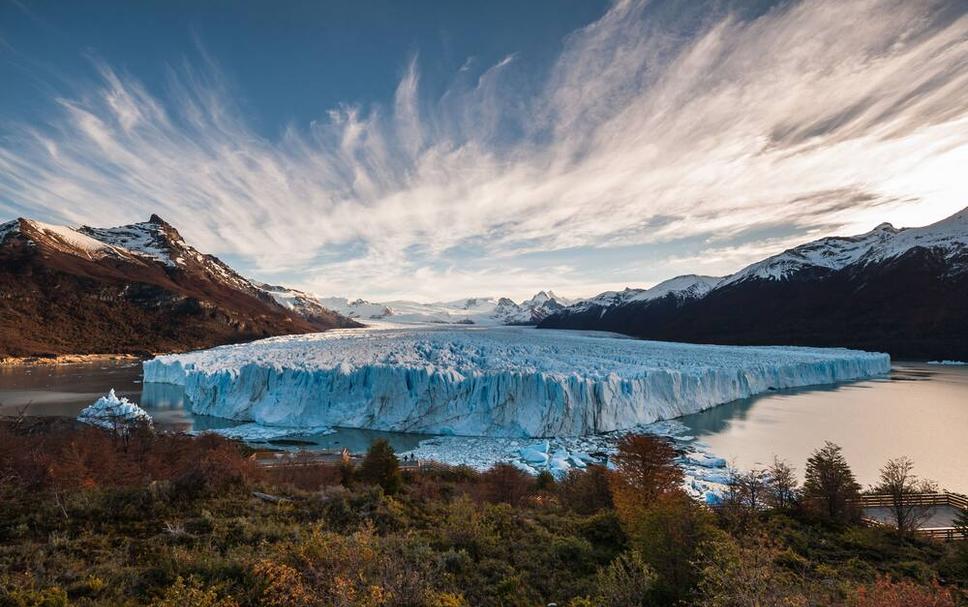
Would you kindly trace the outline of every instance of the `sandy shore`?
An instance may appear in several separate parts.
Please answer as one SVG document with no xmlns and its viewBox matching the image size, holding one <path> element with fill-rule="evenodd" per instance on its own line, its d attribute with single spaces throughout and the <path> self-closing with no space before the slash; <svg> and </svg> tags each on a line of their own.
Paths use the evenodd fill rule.
<svg viewBox="0 0 968 607">
<path fill-rule="evenodd" d="M 39 357 L 35 356 L 25 357 L 10 357 L 0 358 L 0 366 L 38 366 L 72 364 L 97 362 L 116 361 L 140 361 L 142 357 L 130 354 L 74 354 L 70 355 L 61 355 L 50 357 Z"/>
</svg>

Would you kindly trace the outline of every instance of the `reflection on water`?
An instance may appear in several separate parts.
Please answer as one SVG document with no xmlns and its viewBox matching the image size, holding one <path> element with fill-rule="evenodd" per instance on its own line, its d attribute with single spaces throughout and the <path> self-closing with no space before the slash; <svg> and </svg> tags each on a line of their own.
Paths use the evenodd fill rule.
<svg viewBox="0 0 968 607">
<path fill-rule="evenodd" d="M 769 393 L 731 403 L 679 419 L 718 454 L 742 468 L 766 465 L 777 455 L 797 467 L 801 473 L 808 455 L 827 439 L 841 445 L 860 482 L 866 486 L 876 482 L 880 468 L 888 459 L 905 455 L 914 460 L 917 473 L 952 491 L 968 492 L 968 471 L 961 459 L 968 427 L 968 368 L 896 363 L 890 377 L 834 386 Z"/>
<path fill-rule="evenodd" d="M 897 363 L 889 377 L 843 385 L 769 393 L 718 407 L 680 419 L 716 453 L 745 468 L 769 463 L 776 454 L 801 470 L 810 452 L 828 439 L 841 445 L 860 482 L 875 483 L 879 468 L 889 458 L 905 455 L 915 460 L 917 472 L 950 490 L 968 492 L 968 468 L 962 460 L 968 424 L 968 367 L 945 367 Z M 240 424 L 232 420 L 194 415 L 184 409 L 182 388 L 165 384 L 142 384 L 140 363 L 116 362 L 40 367 L 0 367 L 0 415 L 16 415 L 25 408 L 27 414 L 74 416 L 111 388 L 147 409 L 158 428 L 183 431 L 223 428 Z M 287 440 L 274 445 L 364 451 L 375 437 L 387 438 L 398 452 L 411 449 L 426 436 L 342 428 L 337 433 L 299 437 L 315 444 L 309 446 Z"/>
</svg>

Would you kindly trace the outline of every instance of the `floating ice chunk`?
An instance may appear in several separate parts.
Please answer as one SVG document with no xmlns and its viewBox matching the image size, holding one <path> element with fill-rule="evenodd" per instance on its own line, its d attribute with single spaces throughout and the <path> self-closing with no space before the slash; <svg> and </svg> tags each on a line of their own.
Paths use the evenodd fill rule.
<svg viewBox="0 0 968 607">
<path fill-rule="evenodd" d="M 117 396 L 114 389 L 111 389 L 107 395 L 102 397 L 81 411 L 77 418 L 80 422 L 110 430 L 125 433 L 134 426 L 143 425 L 151 426 L 152 420 L 150 415 L 138 405 L 131 402 L 126 398 Z"/>
<path fill-rule="evenodd" d="M 145 381 L 182 384 L 192 412 L 277 426 L 335 426 L 460 435 L 529 437 L 576 436 L 625 429 L 694 412 L 765 391 L 864 378 L 890 371 L 888 355 L 840 349 L 695 345 L 627 339 L 604 333 L 505 328 L 477 329 L 396 328 L 360 331 L 351 330 L 275 338 L 196 352 L 163 356 L 144 362 Z M 681 425 L 669 424 L 665 432 L 682 434 Z"/>
<path fill-rule="evenodd" d="M 537 475 L 538 473 L 534 468 L 525 463 L 516 460 L 512 460 L 511 465 L 520 470 L 530 475 Z"/>
<path fill-rule="evenodd" d="M 262 442 L 292 437 L 334 433 L 335 431 L 327 427 L 308 428 L 304 427 L 286 427 L 266 426 L 250 422 L 231 427 L 203 430 L 195 433 L 212 433 L 228 438 L 252 442 Z"/>
<path fill-rule="evenodd" d="M 571 465 L 569 463 L 566 459 L 558 458 L 554 458 L 550 460 L 549 467 L 554 470 L 560 470 L 567 471 L 571 469 Z"/>
<path fill-rule="evenodd" d="M 698 453 L 691 453 L 686 455 L 686 459 L 690 460 L 699 466 L 707 468 L 725 468 L 727 464 L 726 460 L 722 458 L 708 455 L 704 453 L 696 452 Z"/>
<path fill-rule="evenodd" d="M 713 483 L 721 485 L 727 485 L 730 481 L 730 477 L 728 473 L 722 472 L 715 472 L 703 469 L 699 469 L 695 471 L 695 478 L 699 479 L 708 483 Z"/>
<path fill-rule="evenodd" d="M 930 361 L 926 364 L 932 365 L 949 366 L 968 366 L 968 361 L 948 360 L 943 360 L 937 361 Z"/>
<path fill-rule="evenodd" d="M 532 464 L 540 464 L 544 465 L 548 462 L 549 458 L 548 454 L 533 447 L 520 450 L 521 459 L 525 462 Z"/>
</svg>

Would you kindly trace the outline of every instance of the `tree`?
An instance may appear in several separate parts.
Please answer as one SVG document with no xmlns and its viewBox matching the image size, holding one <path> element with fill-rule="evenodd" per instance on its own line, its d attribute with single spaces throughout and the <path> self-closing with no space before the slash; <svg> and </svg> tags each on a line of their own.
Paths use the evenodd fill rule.
<svg viewBox="0 0 968 607">
<path fill-rule="evenodd" d="M 737 526 L 746 526 L 766 505 L 766 500 L 768 476 L 766 471 L 761 469 L 754 469 L 744 473 L 731 467 L 729 473 L 722 511 L 727 522 Z"/>
<path fill-rule="evenodd" d="M 767 470 L 767 501 L 771 507 L 781 510 L 789 508 L 795 504 L 797 497 L 798 483 L 794 469 L 784 461 L 774 456 L 774 462 Z"/>
<path fill-rule="evenodd" d="M 667 440 L 649 435 L 630 435 L 625 436 L 618 441 L 616 454 L 612 456 L 611 461 L 616 468 L 609 474 L 609 485 L 615 506 L 620 516 L 628 519 L 635 518 L 636 512 L 646 507 L 659 496 L 678 490 L 683 480 L 683 473 L 675 461 L 677 454 L 674 448 Z"/>
<path fill-rule="evenodd" d="M 399 462 L 393 449 L 385 439 L 377 439 L 370 446 L 360 466 L 358 473 L 358 478 L 367 483 L 380 485 L 388 495 L 394 494 L 401 488 L 402 478 L 399 467 Z"/>
<path fill-rule="evenodd" d="M 968 541 L 968 508 L 961 510 L 954 520 L 953 525 L 960 534 Z"/>
<path fill-rule="evenodd" d="M 726 482 L 726 490 L 722 497 L 722 507 L 719 511 L 723 518 L 723 522 L 729 527 L 735 530 L 747 529 L 756 520 L 758 513 L 766 507 L 767 474 L 765 470 L 754 469 L 744 473 L 732 467 L 729 470 L 729 477 Z"/>
<path fill-rule="evenodd" d="M 807 462 L 803 493 L 809 507 L 828 520 L 840 523 L 849 522 L 857 517 L 856 501 L 859 497 L 860 487 L 843 454 L 841 447 L 827 440 L 824 447 L 813 452 Z"/>
<path fill-rule="evenodd" d="M 907 456 L 889 460 L 881 470 L 879 484 L 874 488 L 874 492 L 889 496 L 891 501 L 890 514 L 898 535 L 906 536 L 918 529 L 930 516 L 930 507 L 914 503 L 913 496 L 922 493 L 930 493 L 937 490 L 935 485 L 929 481 L 920 479 L 913 473 L 914 463 Z"/>
</svg>

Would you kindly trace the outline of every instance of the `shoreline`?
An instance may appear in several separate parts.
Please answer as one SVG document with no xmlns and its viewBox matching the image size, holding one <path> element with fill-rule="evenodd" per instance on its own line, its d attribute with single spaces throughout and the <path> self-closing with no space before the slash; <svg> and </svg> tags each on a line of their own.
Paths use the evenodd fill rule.
<svg viewBox="0 0 968 607">
<path fill-rule="evenodd" d="M 51 366 L 97 362 L 140 361 L 146 358 L 133 354 L 64 354 L 52 356 L 0 357 L 0 367 L 22 367 Z"/>
</svg>

